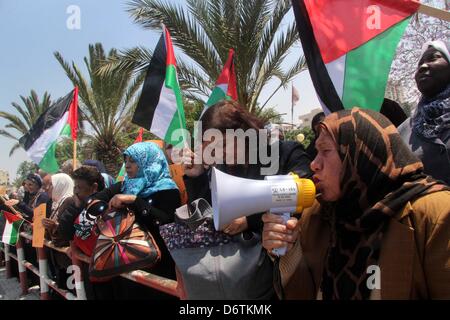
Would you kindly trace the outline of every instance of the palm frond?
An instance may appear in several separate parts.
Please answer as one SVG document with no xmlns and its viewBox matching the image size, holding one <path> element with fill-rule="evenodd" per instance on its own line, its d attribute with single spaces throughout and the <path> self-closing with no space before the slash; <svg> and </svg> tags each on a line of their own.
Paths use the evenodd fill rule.
<svg viewBox="0 0 450 320">
<path fill-rule="evenodd" d="M 11 148 L 9 153 L 9 157 L 11 157 L 17 149 L 21 148 L 21 145 L 19 143 L 15 143 Z"/>
<path fill-rule="evenodd" d="M 0 135 L 11 139 L 19 141 L 17 140 L 19 139 L 7 131 L 2 129 L 0 129 Z"/>
<path fill-rule="evenodd" d="M 114 72 L 127 72 L 138 73 L 143 70 L 147 68 L 151 60 L 153 53 L 152 51 L 144 47 L 136 47 L 134 48 L 121 50 L 118 54 L 113 56 L 109 56 L 106 60 L 101 63 L 99 68 L 97 69 L 97 73 L 101 76 L 106 76 L 111 74 Z"/>
<path fill-rule="evenodd" d="M 174 5 L 166 2 L 155 0 L 133 0 L 128 3 L 128 11 L 134 20 L 145 28 L 153 30 L 160 30 L 161 26 L 160 23 L 163 22 L 170 32 L 174 44 L 178 46 L 181 50 L 196 61 L 203 70 L 214 71 L 210 76 L 214 77 L 218 76 L 221 60 L 214 46 L 212 45 L 210 40 L 197 21 L 187 14 L 180 5 Z"/>
<path fill-rule="evenodd" d="M 20 132 L 21 134 L 25 134 L 28 130 L 28 127 L 23 122 L 20 118 L 12 114 L 6 112 L 0 111 L 0 117 L 5 119 L 11 122 L 4 127 L 11 128 L 13 128 Z"/>
</svg>

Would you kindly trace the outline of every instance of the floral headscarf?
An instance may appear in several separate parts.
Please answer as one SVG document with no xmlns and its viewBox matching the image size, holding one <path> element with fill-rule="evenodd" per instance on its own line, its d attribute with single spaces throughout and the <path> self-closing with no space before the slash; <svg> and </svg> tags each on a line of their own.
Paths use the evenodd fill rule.
<svg viewBox="0 0 450 320">
<path fill-rule="evenodd" d="M 134 144 L 126 149 L 123 156 L 129 156 L 136 162 L 139 168 L 137 176 L 131 179 L 126 176 L 123 183 L 121 191 L 125 194 L 130 194 L 145 198 L 159 191 L 164 190 L 177 189 L 177 187 L 170 175 L 169 167 L 163 151 L 155 144 L 150 142 L 143 142 Z"/>
</svg>

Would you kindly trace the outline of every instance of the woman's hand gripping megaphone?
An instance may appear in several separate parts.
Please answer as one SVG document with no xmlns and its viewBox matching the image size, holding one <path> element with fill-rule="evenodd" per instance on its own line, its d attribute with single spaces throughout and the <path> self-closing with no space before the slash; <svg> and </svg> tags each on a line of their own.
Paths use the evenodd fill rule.
<svg viewBox="0 0 450 320">
<path fill-rule="evenodd" d="M 262 245 L 271 255 L 274 249 L 286 248 L 286 253 L 292 248 L 297 239 L 299 235 L 298 221 L 295 217 L 291 217 L 286 223 L 281 216 L 276 214 L 266 213 L 262 217 L 264 224 L 262 239 Z"/>
</svg>

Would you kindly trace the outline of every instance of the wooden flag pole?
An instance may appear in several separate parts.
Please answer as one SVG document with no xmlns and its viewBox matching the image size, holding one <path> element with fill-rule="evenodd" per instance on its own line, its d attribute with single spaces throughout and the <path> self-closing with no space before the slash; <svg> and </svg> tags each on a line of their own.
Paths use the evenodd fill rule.
<svg viewBox="0 0 450 320">
<path fill-rule="evenodd" d="M 428 5 L 422 4 L 420 4 L 418 11 L 419 12 L 423 14 L 443 20 L 450 22 L 450 12 L 444 10 L 438 9 Z"/>
<path fill-rule="evenodd" d="M 77 140 L 73 140 L 73 171 L 77 170 L 76 169 L 77 161 Z"/>
</svg>

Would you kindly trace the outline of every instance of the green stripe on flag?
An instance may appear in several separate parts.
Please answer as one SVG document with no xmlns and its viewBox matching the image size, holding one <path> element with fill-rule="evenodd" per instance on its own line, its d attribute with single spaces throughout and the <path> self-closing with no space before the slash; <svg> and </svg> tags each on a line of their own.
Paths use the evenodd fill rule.
<svg viewBox="0 0 450 320">
<path fill-rule="evenodd" d="M 71 128 L 70 124 L 66 124 L 60 134 L 60 136 L 67 136 L 67 137 L 71 136 Z"/>
<path fill-rule="evenodd" d="M 11 245 L 16 245 L 17 242 L 19 238 L 19 234 L 20 228 L 24 220 L 20 219 L 11 223 L 6 218 L 3 213 L 4 212 L 0 212 L 0 216 L 2 228 L 4 230 L 0 230 L 0 242 L 2 242 Z"/>
<path fill-rule="evenodd" d="M 55 154 L 58 140 L 55 140 L 50 146 L 42 159 L 38 165 L 44 171 L 53 174 L 53 173 L 57 173 L 59 171 L 59 167 Z M 66 124 L 63 128 L 61 132 L 59 137 L 63 136 L 67 136 L 70 137 L 71 133 L 71 128 L 69 124 Z"/>
<path fill-rule="evenodd" d="M 176 146 L 182 143 L 185 144 L 185 135 L 179 140 L 172 140 L 172 134 L 175 130 L 180 129 L 186 129 L 186 123 L 184 111 L 183 106 L 182 97 L 177 78 L 176 73 L 176 68 L 172 65 L 168 65 L 166 69 L 166 76 L 164 85 L 168 88 L 172 89 L 176 97 L 177 111 L 175 112 L 168 129 L 164 138 L 165 142 Z"/>
<path fill-rule="evenodd" d="M 123 164 L 120 170 L 116 179 L 116 182 L 122 181 L 125 176 L 125 164 Z"/>
<path fill-rule="evenodd" d="M 9 244 L 14 245 L 16 244 L 19 238 L 19 231 L 20 227 L 23 222 L 23 220 L 19 220 L 21 221 L 17 221 L 12 224 L 12 228 L 9 241 Z"/>
<path fill-rule="evenodd" d="M 343 100 L 344 107 L 347 109 L 357 106 L 368 109 L 379 111 L 384 100 L 385 90 L 392 62 L 394 58 L 398 44 L 405 30 L 409 23 L 410 17 L 392 27 L 362 46 L 347 53 L 346 62 L 344 83 Z"/>
<path fill-rule="evenodd" d="M 38 165 L 44 171 L 51 174 L 56 173 L 58 172 L 59 168 L 59 166 L 55 156 L 57 141 L 54 141 L 47 150 L 47 151 L 44 155 L 44 156 Z"/>
<path fill-rule="evenodd" d="M 216 86 L 211 93 L 211 94 L 206 104 L 208 107 L 213 105 L 222 100 L 227 99 L 225 100 L 229 100 L 232 99 L 228 96 L 226 94 L 220 87 Z"/>
</svg>

